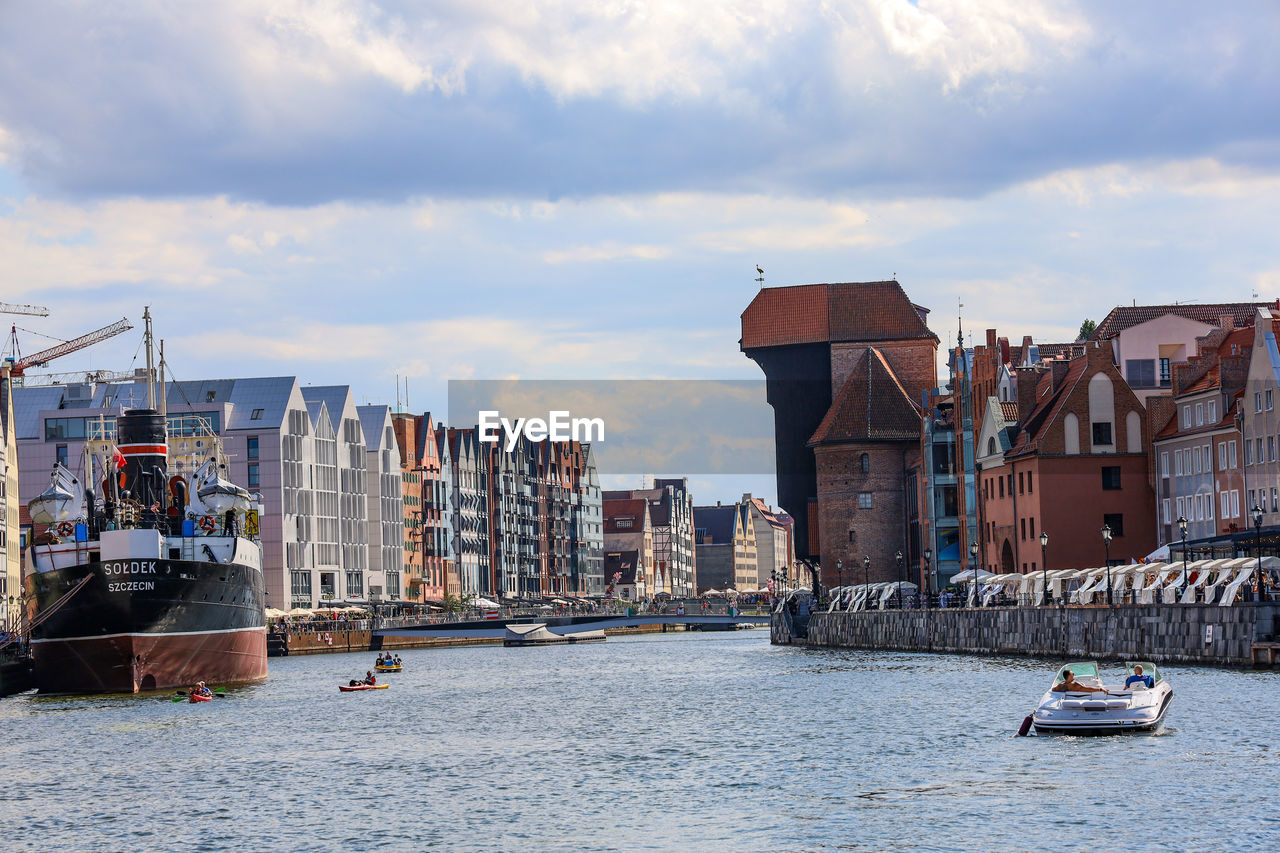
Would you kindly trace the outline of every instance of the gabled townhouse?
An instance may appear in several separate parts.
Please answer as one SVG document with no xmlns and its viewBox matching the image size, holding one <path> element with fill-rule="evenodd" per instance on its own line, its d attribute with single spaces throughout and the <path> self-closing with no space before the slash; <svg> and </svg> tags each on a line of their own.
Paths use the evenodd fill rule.
<svg viewBox="0 0 1280 853">
<path fill-rule="evenodd" d="M 1002 449 L 1000 420 L 985 421 L 979 439 L 982 468 L 979 486 L 982 500 L 980 566 L 992 572 L 1029 572 L 1044 566 L 1039 537 L 1048 533 L 1047 563 L 1050 568 L 1102 565 L 1108 552 L 1101 533 L 1105 525 L 1112 534 L 1108 555 L 1114 561 L 1143 557 L 1156 547 L 1154 498 L 1148 475 L 1145 410 L 1115 368 L 1109 341 L 1090 342 L 1081 358 L 1018 369 L 1018 430 L 1008 450 Z"/>
</svg>

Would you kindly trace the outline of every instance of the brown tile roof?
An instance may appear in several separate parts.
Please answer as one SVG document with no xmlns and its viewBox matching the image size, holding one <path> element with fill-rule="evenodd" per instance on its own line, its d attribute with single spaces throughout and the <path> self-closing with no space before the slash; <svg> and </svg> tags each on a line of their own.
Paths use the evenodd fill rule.
<svg viewBox="0 0 1280 853">
<path fill-rule="evenodd" d="M 939 339 L 928 329 L 925 319 L 926 310 L 913 304 L 897 281 L 819 284 L 761 289 L 742 313 L 742 332 L 741 345 L 744 350 L 756 348 L 833 341 L 875 341 L 917 339 Z"/>
<path fill-rule="evenodd" d="M 645 524 L 646 500 L 602 500 L 602 509 L 605 533 L 632 532 L 638 532 L 644 529 Z M 619 518 L 631 518 L 631 525 L 627 527 L 618 527 Z"/>
<path fill-rule="evenodd" d="M 1011 401 L 1003 401 L 1000 403 L 1001 415 L 1007 423 L 1018 423 L 1018 406 L 1017 402 Z"/>
<path fill-rule="evenodd" d="M 921 414 L 878 349 L 868 347 L 863 351 L 844 385 L 809 441 L 809 446 L 845 442 L 914 440 L 920 438 Z"/>
<path fill-rule="evenodd" d="M 1089 340 L 1101 340 L 1114 337 L 1129 328 L 1169 314 L 1173 314 L 1210 325 L 1217 326 L 1223 316 L 1230 316 L 1237 327 L 1251 324 L 1258 307 L 1277 308 L 1276 302 L 1255 303 L 1230 303 L 1184 304 L 1140 306 L 1118 306 L 1111 311 L 1090 335 Z"/>
<path fill-rule="evenodd" d="M 1042 361 L 1055 358 L 1064 358 L 1069 359 L 1081 356 L 1084 352 L 1084 342 L 1073 342 L 1071 343 L 1045 343 L 1037 345 L 1039 356 Z"/>
<path fill-rule="evenodd" d="M 1071 361 L 1057 389 L 1052 391 L 1052 371 L 1046 371 L 1040 376 L 1035 393 L 1036 404 L 1026 417 L 1016 444 L 1012 447 L 1007 456 L 1011 456 L 1034 451 L 1038 447 L 1039 439 L 1045 429 L 1055 423 L 1062 407 L 1070 396 L 1073 388 L 1088 367 L 1088 359 L 1082 356 Z"/>
</svg>

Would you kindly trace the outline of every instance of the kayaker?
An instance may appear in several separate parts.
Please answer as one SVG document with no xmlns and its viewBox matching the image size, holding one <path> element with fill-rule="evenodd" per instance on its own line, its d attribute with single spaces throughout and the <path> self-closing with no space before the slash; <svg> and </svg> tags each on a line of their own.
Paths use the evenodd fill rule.
<svg viewBox="0 0 1280 853">
<path fill-rule="evenodd" d="M 212 691 L 206 686 L 204 681 L 200 681 L 192 690 L 193 695 L 206 696 L 212 696 Z"/>
<path fill-rule="evenodd" d="M 372 671 L 368 671 L 365 679 L 364 683 L 368 685 L 376 685 L 376 679 Z"/>
</svg>

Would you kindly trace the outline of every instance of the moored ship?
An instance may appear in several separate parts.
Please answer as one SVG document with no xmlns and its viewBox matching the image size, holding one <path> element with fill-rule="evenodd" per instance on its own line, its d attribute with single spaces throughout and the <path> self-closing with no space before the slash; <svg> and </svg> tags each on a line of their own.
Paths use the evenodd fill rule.
<svg viewBox="0 0 1280 853">
<path fill-rule="evenodd" d="M 203 460 L 186 475 L 170 476 L 166 416 L 155 408 L 154 380 L 148 379 L 147 407 L 125 410 L 115 421 L 114 437 L 105 425 L 86 447 L 82 479 L 60 464 L 55 464 L 50 487 L 28 503 L 32 519 L 49 527 L 29 545 L 26 585 L 36 683 L 41 692 L 72 693 L 163 690 L 203 681 L 220 684 L 254 682 L 266 677 L 265 589 L 258 546 L 258 497 L 223 479 L 220 445 L 211 431 Z M 152 378 L 150 318 L 147 314 L 148 375 Z"/>
</svg>

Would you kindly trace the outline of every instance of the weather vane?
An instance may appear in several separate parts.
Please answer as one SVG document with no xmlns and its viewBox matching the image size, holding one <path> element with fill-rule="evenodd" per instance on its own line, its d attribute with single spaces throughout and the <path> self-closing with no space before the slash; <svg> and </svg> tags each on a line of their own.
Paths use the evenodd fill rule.
<svg viewBox="0 0 1280 853">
<path fill-rule="evenodd" d="M 761 288 L 763 288 L 764 276 L 764 271 L 757 263 L 756 270 L 758 277 L 754 280 L 760 284 Z"/>
</svg>

